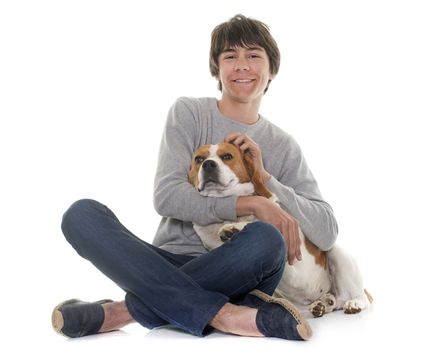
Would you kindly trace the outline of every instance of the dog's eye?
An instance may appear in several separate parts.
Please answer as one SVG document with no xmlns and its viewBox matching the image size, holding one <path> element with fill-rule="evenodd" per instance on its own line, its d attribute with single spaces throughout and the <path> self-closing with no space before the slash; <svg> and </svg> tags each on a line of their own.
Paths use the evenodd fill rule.
<svg viewBox="0 0 442 350">
<path fill-rule="evenodd" d="M 195 161 L 197 164 L 201 164 L 204 160 L 204 158 L 200 156 L 196 156 L 198 157 L 195 157 Z"/>
<path fill-rule="evenodd" d="M 229 160 L 233 159 L 233 158 L 232 154 L 228 153 L 227 153 L 223 155 L 222 154 L 221 159 L 224 161 Z"/>
</svg>

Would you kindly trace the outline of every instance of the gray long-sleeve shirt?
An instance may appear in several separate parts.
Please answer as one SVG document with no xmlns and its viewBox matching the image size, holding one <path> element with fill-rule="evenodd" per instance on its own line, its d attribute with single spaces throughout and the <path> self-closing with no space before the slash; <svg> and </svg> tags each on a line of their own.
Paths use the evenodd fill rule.
<svg viewBox="0 0 442 350">
<path fill-rule="evenodd" d="M 304 233 L 315 245 L 324 250 L 329 250 L 337 238 L 337 225 L 331 206 L 323 200 L 315 180 L 302 154 L 299 146 L 291 136 L 261 116 L 255 124 L 248 125 L 233 121 L 220 113 L 216 98 L 189 98 L 183 97 L 178 99 L 170 109 L 161 143 L 154 186 L 154 207 L 162 217 L 153 244 L 173 253 L 199 255 L 207 252 L 193 228 L 193 222 L 201 225 L 228 220 L 236 220 L 236 206 L 237 196 L 221 198 L 202 197 L 188 181 L 187 176 L 193 152 L 202 145 L 220 143 L 227 134 L 238 131 L 249 135 L 261 148 L 264 167 L 273 176 L 267 183 L 268 188 L 280 199 L 282 208 L 298 220 Z"/>
</svg>

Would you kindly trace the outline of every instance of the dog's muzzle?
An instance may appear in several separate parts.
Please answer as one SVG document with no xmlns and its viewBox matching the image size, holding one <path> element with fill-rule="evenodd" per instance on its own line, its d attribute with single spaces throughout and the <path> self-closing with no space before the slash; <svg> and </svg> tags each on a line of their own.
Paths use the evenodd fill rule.
<svg viewBox="0 0 442 350">
<path fill-rule="evenodd" d="M 211 160 L 207 160 L 203 162 L 202 166 L 203 170 L 205 173 L 210 174 L 217 171 L 218 167 L 215 161 Z"/>
<path fill-rule="evenodd" d="M 215 184 L 219 184 L 219 168 L 216 162 L 212 160 L 206 160 L 202 165 L 202 185 L 200 190 L 203 190 L 206 184 L 210 182 L 214 183 Z"/>
</svg>

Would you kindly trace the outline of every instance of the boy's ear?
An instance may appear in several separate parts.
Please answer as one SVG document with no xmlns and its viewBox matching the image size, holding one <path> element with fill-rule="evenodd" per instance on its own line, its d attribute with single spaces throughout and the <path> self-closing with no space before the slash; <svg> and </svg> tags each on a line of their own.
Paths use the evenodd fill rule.
<svg viewBox="0 0 442 350">
<path fill-rule="evenodd" d="M 245 152 L 243 156 L 244 163 L 252 183 L 253 183 L 255 191 L 257 195 L 262 196 L 266 198 L 269 198 L 273 195 L 265 185 L 261 177 L 256 170 L 252 158 L 248 152 Z"/>
</svg>

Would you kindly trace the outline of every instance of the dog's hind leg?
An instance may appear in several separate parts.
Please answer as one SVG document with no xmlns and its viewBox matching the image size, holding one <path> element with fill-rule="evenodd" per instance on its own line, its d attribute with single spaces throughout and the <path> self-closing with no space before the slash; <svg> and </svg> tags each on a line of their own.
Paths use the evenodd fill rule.
<svg viewBox="0 0 442 350">
<path fill-rule="evenodd" d="M 336 245 L 331 250 L 327 252 L 329 270 L 332 282 L 332 292 L 336 298 L 336 309 L 343 309 L 345 313 L 357 313 L 366 308 L 369 303 L 368 297 L 363 287 L 363 283 L 361 274 L 355 260 L 350 254 L 340 247 Z"/>
</svg>

